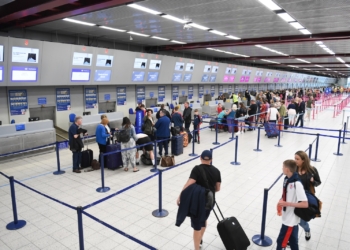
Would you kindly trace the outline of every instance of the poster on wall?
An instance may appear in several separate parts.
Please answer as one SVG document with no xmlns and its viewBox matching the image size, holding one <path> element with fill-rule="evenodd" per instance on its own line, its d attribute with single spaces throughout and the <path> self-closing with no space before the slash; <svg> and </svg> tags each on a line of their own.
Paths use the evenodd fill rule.
<svg viewBox="0 0 350 250">
<path fill-rule="evenodd" d="M 97 88 L 85 88 L 85 109 L 93 109 L 97 108 Z"/>
<path fill-rule="evenodd" d="M 181 82 L 182 78 L 182 73 L 173 73 L 172 82 Z"/>
<path fill-rule="evenodd" d="M 70 91 L 70 89 L 68 88 L 57 88 L 56 91 L 56 101 L 57 111 L 66 111 L 71 109 Z"/>
<path fill-rule="evenodd" d="M 214 75 L 211 75 L 210 78 L 210 82 L 216 82 L 216 77 L 218 76 Z"/>
<path fill-rule="evenodd" d="M 74 52 L 73 56 L 73 60 L 72 65 L 77 66 L 91 66 L 92 64 L 92 59 L 93 55 L 89 53 L 84 53 Z"/>
<path fill-rule="evenodd" d="M 27 91 L 25 90 L 9 90 L 9 96 L 10 112 L 11 116 L 18 115 L 25 115 L 28 108 Z"/>
<path fill-rule="evenodd" d="M 136 99 L 138 104 L 142 103 L 145 99 L 145 87 L 143 86 L 137 86 L 136 89 Z"/>
<path fill-rule="evenodd" d="M 158 100 L 159 102 L 163 102 L 165 98 L 165 86 L 158 86 Z"/>
<path fill-rule="evenodd" d="M 190 85 L 188 87 L 188 99 L 192 99 L 193 97 L 193 87 L 194 86 Z"/>
<path fill-rule="evenodd" d="M 173 100 L 176 100 L 178 98 L 179 94 L 179 87 L 177 86 L 172 86 L 172 92 Z"/>
<path fill-rule="evenodd" d="M 199 85 L 198 90 L 198 94 L 199 98 L 202 98 L 204 94 L 204 85 Z"/>
<path fill-rule="evenodd" d="M 97 55 L 97 59 L 96 64 L 97 67 L 112 67 L 113 63 L 113 61 L 114 57 L 110 55 Z"/>
<path fill-rule="evenodd" d="M 231 94 L 232 94 L 232 85 L 228 85 L 228 93 Z"/>
<path fill-rule="evenodd" d="M 205 74 L 202 76 L 201 82 L 208 82 L 209 78 L 209 75 Z"/>
<path fill-rule="evenodd" d="M 223 85 L 219 85 L 219 95 L 222 95 L 223 93 Z"/>
<path fill-rule="evenodd" d="M 117 87 L 117 105 L 120 106 L 126 105 L 126 87 Z"/>
<path fill-rule="evenodd" d="M 210 93 L 213 98 L 215 95 L 215 85 L 211 85 L 210 89 Z"/>
<path fill-rule="evenodd" d="M 12 62 L 21 63 L 38 63 L 39 61 L 39 49 L 22 47 L 12 47 Z"/>
</svg>

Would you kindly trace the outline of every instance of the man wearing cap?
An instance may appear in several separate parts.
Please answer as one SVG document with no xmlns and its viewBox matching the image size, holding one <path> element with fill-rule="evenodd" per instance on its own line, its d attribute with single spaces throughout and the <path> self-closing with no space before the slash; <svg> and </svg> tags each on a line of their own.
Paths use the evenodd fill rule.
<svg viewBox="0 0 350 250">
<path fill-rule="evenodd" d="M 212 159 L 212 153 L 208 150 L 204 150 L 202 153 L 200 158 L 201 164 L 194 167 L 192 170 L 189 178 L 182 190 L 183 192 L 187 188 L 193 184 L 196 184 L 205 188 L 209 188 L 213 192 L 215 201 L 215 192 L 220 191 L 221 181 L 221 175 L 219 170 L 215 167 L 211 165 Z M 195 250 L 199 250 L 202 244 L 202 240 L 207 224 L 207 220 L 209 216 L 212 209 L 210 210 L 205 210 L 205 221 L 199 221 L 198 218 L 191 217 L 191 225 L 194 230 L 193 236 L 194 242 Z M 203 169 L 207 179 L 208 183 L 205 182 L 201 169 Z M 177 204 L 180 205 L 181 193 L 177 200 Z"/>
</svg>

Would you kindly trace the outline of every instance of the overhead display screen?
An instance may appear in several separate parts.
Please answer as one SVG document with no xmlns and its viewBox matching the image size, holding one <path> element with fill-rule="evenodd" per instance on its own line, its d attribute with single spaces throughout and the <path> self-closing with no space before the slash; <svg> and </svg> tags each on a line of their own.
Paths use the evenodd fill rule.
<svg viewBox="0 0 350 250">
<path fill-rule="evenodd" d="M 4 70 L 3 72 L 3 66 L 0 66 L 0 82 L 3 82 L 3 74 Z"/>
<path fill-rule="evenodd" d="M 149 69 L 156 70 L 160 70 L 161 66 L 161 60 L 150 60 L 150 62 Z"/>
<path fill-rule="evenodd" d="M 219 68 L 218 66 L 213 66 L 212 69 L 212 73 L 217 73 Z"/>
<path fill-rule="evenodd" d="M 109 82 L 111 78 L 111 70 L 95 70 L 95 76 L 94 80 L 100 82 Z"/>
<path fill-rule="evenodd" d="M 134 71 L 132 74 L 132 81 L 135 82 L 142 82 L 144 81 L 145 73 L 144 71 Z"/>
<path fill-rule="evenodd" d="M 146 69 L 147 65 L 147 59 L 139 58 L 135 58 L 134 64 L 134 68 L 137 69 Z"/>
<path fill-rule="evenodd" d="M 206 73 L 211 72 L 211 65 L 205 65 L 204 69 L 204 73 Z"/>
<path fill-rule="evenodd" d="M 37 80 L 37 76 L 38 68 L 36 67 L 18 67 L 14 66 L 12 67 L 12 71 L 11 78 L 12 82 L 36 82 Z"/>
<path fill-rule="evenodd" d="M 175 70 L 178 71 L 183 71 L 184 70 L 184 66 L 185 64 L 181 62 L 176 62 L 175 66 Z"/>
<path fill-rule="evenodd" d="M 147 81 L 150 82 L 156 82 L 158 81 L 159 73 L 160 72 L 148 72 L 148 76 Z"/>
<path fill-rule="evenodd" d="M 189 72 L 193 72 L 194 70 L 194 64 L 192 63 L 187 63 L 186 66 L 186 71 Z"/>
<path fill-rule="evenodd" d="M 12 62 L 25 63 L 38 63 L 39 59 L 39 49 L 30 48 L 16 47 L 12 47 Z"/>
<path fill-rule="evenodd" d="M 4 53 L 3 55 L 4 48 L 3 45 L 0 45 L 0 62 L 3 62 L 3 57 Z"/>
<path fill-rule="evenodd" d="M 92 64 L 92 56 L 94 55 L 87 53 L 81 53 L 75 52 L 73 56 L 73 60 L 72 64 L 76 66 L 91 66 Z"/>
<path fill-rule="evenodd" d="M 74 82 L 88 82 L 90 79 L 90 69 L 72 69 L 71 77 L 71 81 Z"/>
<path fill-rule="evenodd" d="M 114 56 L 106 55 L 97 55 L 97 59 L 96 64 L 97 67 L 112 67 L 113 63 Z"/>
</svg>

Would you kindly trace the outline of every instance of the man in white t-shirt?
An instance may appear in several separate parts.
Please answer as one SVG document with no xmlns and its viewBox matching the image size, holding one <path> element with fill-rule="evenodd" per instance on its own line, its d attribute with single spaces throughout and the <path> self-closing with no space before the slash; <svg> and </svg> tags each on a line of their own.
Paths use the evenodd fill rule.
<svg viewBox="0 0 350 250">
<path fill-rule="evenodd" d="M 294 208 L 308 208 L 308 201 L 302 184 L 298 176 L 297 172 L 297 166 L 295 160 L 287 160 L 283 162 L 283 172 L 286 176 L 284 180 L 283 191 L 282 199 L 278 202 L 277 207 L 279 217 L 282 215 L 282 226 L 279 235 L 277 239 L 277 250 L 282 250 L 286 249 L 288 241 L 292 250 L 298 250 L 298 223 L 300 222 L 300 218 L 294 214 Z"/>
<path fill-rule="evenodd" d="M 274 104 L 270 104 L 270 109 L 269 107 L 268 113 L 269 123 L 277 123 L 277 119 L 278 120 L 280 119 L 280 115 Z"/>
</svg>

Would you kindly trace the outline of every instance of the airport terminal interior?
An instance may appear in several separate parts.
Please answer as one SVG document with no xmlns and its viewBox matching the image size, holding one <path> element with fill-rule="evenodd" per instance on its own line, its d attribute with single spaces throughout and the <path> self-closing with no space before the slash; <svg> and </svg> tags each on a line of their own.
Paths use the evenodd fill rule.
<svg viewBox="0 0 350 250">
<path fill-rule="evenodd" d="M 167 250 L 238 250 L 253 249 L 350 250 L 350 181 L 350 154 L 350 37 L 349 24 L 350 2 L 341 0 L 328 1 L 310 0 L 89 0 L 2 0 L 0 7 L 0 250 L 132 250 L 136 249 Z M 208 205 L 213 191 L 217 205 Z M 206 232 L 201 236 L 197 228 L 203 229 L 207 218 Z M 176 225 L 183 214 L 187 215 L 181 225 Z M 221 178 L 215 178 L 214 171 L 219 170 Z M 132 128 L 122 127 L 130 120 Z"/>
</svg>

